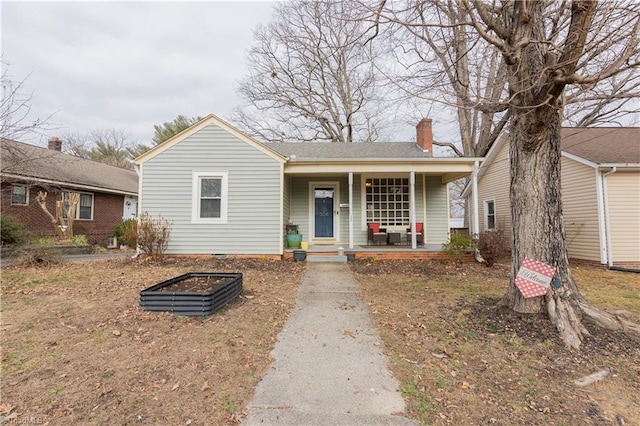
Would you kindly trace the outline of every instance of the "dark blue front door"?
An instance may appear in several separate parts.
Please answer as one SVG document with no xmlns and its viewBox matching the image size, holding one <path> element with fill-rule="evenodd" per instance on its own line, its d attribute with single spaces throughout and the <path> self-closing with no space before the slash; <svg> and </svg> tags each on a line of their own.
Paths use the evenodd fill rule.
<svg viewBox="0 0 640 426">
<path fill-rule="evenodd" d="M 334 238 L 334 188 L 326 187 L 315 187 L 314 192 L 315 218 L 315 238 Z"/>
</svg>

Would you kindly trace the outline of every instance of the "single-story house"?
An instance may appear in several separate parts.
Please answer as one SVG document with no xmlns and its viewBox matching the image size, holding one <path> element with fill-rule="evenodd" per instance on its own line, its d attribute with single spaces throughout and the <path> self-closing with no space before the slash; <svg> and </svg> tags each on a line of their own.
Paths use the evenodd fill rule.
<svg viewBox="0 0 640 426">
<path fill-rule="evenodd" d="M 135 171 L 120 168 L 66 154 L 61 152 L 62 142 L 57 138 L 50 138 L 47 149 L 7 139 L 1 138 L 2 163 L 0 173 L 2 198 L 1 215 L 11 215 L 20 221 L 32 236 L 52 236 L 56 234 L 50 220 L 35 200 L 40 191 L 47 192 L 46 204 L 49 211 L 55 213 L 55 202 L 71 192 L 80 193 L 80 201 L 75 212 L 74 235 L 85 235 L 90 243 L 107 247 L 112 241 L 114 227 L 124 219 L 137 216 L 138 178 Z"/>
<path fill-rule="evenodd" d="M 561 177 L 564 225 L 569 259 L 614 267 L 640 269 L 640 127 L 599 127 L 595 128 L 561 128 Z M 506 136 L 497 140 L 476 173 L 477 189 L 478 222 L 475 229 L 473 219 L 473 185 L 468 185 L 463 194 L 470 201 L 468 211 L 472 233 L 501 228 L 507 232 L 511 231 L 511 218 L 509 194 L 509 140 Z"/>
<path fill-rule="evenodd" d="M 167 254 L 210 254 L 282 256 L 286 252 L 285 233 L 287 229 L 297 229 L 310 249 L 356 249 L 370 246 L 366 224 L 377 223 L 389 233 L 396 235 L 407 250 L 439 251 L 449 237 L 449 217 L 448 182 L 470 175 L 481 158 L 439 158 L 432 155 L 433 142 L 431 120 L 423 119 L 417 127 L 417 142 L 379 143 L 260 143 L 214 115 L 209 115 L 181 133 L 158 145 L 136 159 L 140 177 L 140 196 L 139 211 L 161 216 L 173 223 Z M 418 246 L 415 233 L 407 240 L 407 228 L 415 229 L 417 223 L 424 223 L 424 245 Z"/>
</svg>

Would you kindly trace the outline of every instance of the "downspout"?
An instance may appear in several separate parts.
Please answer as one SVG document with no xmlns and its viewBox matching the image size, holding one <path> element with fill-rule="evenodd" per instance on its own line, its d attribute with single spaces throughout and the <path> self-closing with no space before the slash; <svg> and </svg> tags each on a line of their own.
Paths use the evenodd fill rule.
<svg viewBox="0 0 640 426">
<path fill-rule="evenodd" d="M 349 214 L 348 218 L 349 224 L 349 249 L 354 249 L 353 238 L 353 172 L 349 172 L 348 178 L 349 188 Z"/>
<path fill-rule="evenodd" d="M 613 255 L 612 250 L 611 235 L 610 216 L 608 199 L 607 180 L 607 176 L 616 172 L 618 167 L 613 167 L 613 169 L 606 173 L 602 175 L 603 192 L 604 202 L 605 221 L 606 233 L 607 257 L 608 267 L 611 268 L 613 267 Z"/>
<path fill-rule="evenodd" d="M 472 235 L 479 235 L 479 220 L 478 197 L 478 183 L 477 174 L 479 166 L 479 161 L 475 161 L 474 165 L 474 169 L 472 175 L 472 200 L 473 206 L 472 231 Z"/>
<path fill-rule="evenodd" d="M 412 249 L 417 249 L 416 223 L 415 200 L 415 172 L 411 170 L 410 175 L 410 210 L 411 232 L 411 243 Z"/>
<path fill-rule="evenodd" d="M 606 237 L 607 233 L 605 223 L 604 201 L 603 188 L 603 182 L 601 170 L 597 165 L 595 169 L 596 189 L 597 211 L 599 244 L 600 262 L 603 266 L 608 263 L 608 256 L 607 239 Z"/>
<path fill-rule="evenodd" d="M 134 169 L 138 177 L 138 192 L 137 215 L 136 219 L 139 225 L 139 219 L 141 214 L 142 204 L 142 165 L 135 164 Z M 131 257 L 134 259 L 138 258 L 142 252 L 139 247 L 136 243 L 136 253 Z"/>
</svg>

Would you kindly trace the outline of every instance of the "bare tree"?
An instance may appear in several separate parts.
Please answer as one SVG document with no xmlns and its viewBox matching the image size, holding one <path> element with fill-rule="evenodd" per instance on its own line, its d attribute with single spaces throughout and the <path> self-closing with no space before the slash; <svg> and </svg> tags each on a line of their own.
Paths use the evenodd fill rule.
<svg viewBox="0 0 640 426">
<path fill-rule="evenodd" d="M 33 162 L 54 156 L 54 151 L 34 149 L 29 145 L 16 141 L 17 139 L 30 138 L 51 129 L 48 121 L 51 116 L 41 119 L 30 119 L 32 94 L 27 91 L 25 86 L 26 78 L 18 81 L 13 78 L 9 72 L 10 67 L 0 58 L 0 65 L 2 69 L 1 82 L 2 96 L 0 104 L 0 179 L 4 182 L 24 182 L 22 171 L 30 166 Z M 3 185 L 3 191 L 12 192 L 12 185 Z"/>
<path fill-rule="evenodd" d="M 99 129 L 93 130 L 86 134 L 76 133 L 69 133 L 63 136 L 64 146 L 65 151 L 72 155 L 82 158 L 88 159 L 117 167 L 129 169 L 133 169 L 132 156 L 132 150 L 137 146 L 128 132 L 123 129 L 112 128 L 110 129 Z"/>
<path fill-rule="evenodd" d="M 234 114 L 233 121 L 254 137 L 267 141 L 321 141 L 342 142 L 375 141 L 385 126 L 384 115 L 386 90 L 377 77 L 375 64 L 380 58 L 380 47 L 364 44 L 366 28 L 363 21 L 352 19 L 353 6 L 350 2 L 296 0 L 275 5 L 272 23 L 257 28 L 254 35 L 255 43 L 248 56 L 249 74 L 238 84 L 237 92 L 247 102 Z"/>
<path fill-rule="evenodd" d="M 15 140 L 34 133 L 41 133 L 48 128 L 48 121 L 52 116 L 48 116 L 43 119 L 38 118 L 34 119 L 30 119 L 32 93 L 27 92 L 25 85 L 26 79 L 16 80 L 10 75 L 9 71 L 10 67 L 4 61 L 0 59 L 0 64 L 2 68 L 1 82 L 2 90 L 2 98 L 0 104 L 0 137 Z"/>
<path fill-rule="evenodd" d="M 512 235 L 512 277 L 502 303 L 518 312 L 527 313 L 546 312 L 567 345 L 578 348 L 588 331 L 581 322 L 585 318 L 605 328 L 640 331 L 639 326 L 596 309 L 588 304 L 579 291 L 570 273 L 565 242 L 560 185 L 560 129 L 567 110 L 564 103 L 579 92 L 592 93 L 595 86 L 614 104 L 582 112 L 582 123 L 613 116 L 619 111 L 623 111 L 626 97 L 633 98 L 637 85 L 640 51 L 638 36 L 640 24 L 640 5 L 632 1 L 602 2 L 575 0 L 566 2 L 544 1 L 503 1 L 461 0 L 453 6 L 458 15 L 453 23 L 438 12 L 426 19 L 422 11 L 412 20 L 399 21 L 397 11 L 384 2 L 377 5 L 374 21 L 376 31 L 385 20 L 406 26 L 444 31 L 456 27 L 499 52 L 506 82 L 506 90 L 490 91 L 498 96 L 483 96 L 489 85 L 479 86 L 476 100 L 465 106 L 485 114 L 504 112 L 508 120 L 510 147 Z M 515 285 L 515 278 L 525 255 L 554 266 L 560 286 L 552 287 L 544 297 L 525 298 Z M 464 65 L 455 54 L 451 70 L 463 69 L 455 79 L 466 87 Z M 628 94 L 620 98 L 614 93 L 606 94 L 607 88 L 622 87 Z M 420 9 L 424 3 L 416 3 L 413 8 Z"/>
<path fill-rule="evenodd" d="M 459 156 L 484 156 L 495 141 L 506 128 L 511 113 L 505 100 L 508 96 L 507 66 L 504 56 L 498 47 L 483 37 L 468 23 L 477 21 L 458 0 L 402 1 L 391 5 L 384 3 L 365 4 L 370 12 L 376 12 L 376 24 L 387 24 L 384 29 L 393 33 L 398 47 L 395 51 L 398 65 L 387 71 L 390 83 L 394 82 L 405 94 L 408 101 L 438 104 L 451 111 L 459 126 L 459 144 L 452 141 L 434 141 L 435 144 L 448 147 Z M 587 84 L 576 84 L 568 86 L 563 95 L 564 108 L 562 120 L 565 125 L 588 126 L 629 120 L 631 114 L 637 114 L 637 100 L 640 95 L 640 75 L 631 67 L 609 78 Z M 557 43 L 569 29 L 570 15 L 564 12 L 568 3 L 550 2 L 544 10 L 544 19 L 553 23 L 553 33 L 548 34 L 548 43 Z M 612 38 L 598 41 L 603 44 L 588 54 L 594 57 L 579 62 L 575 71 L 590 73 L 595 61 L 599 61 L 619 40 Z"/>
<path fill-rule="evenodd" d="M 54 228 L 56 235 L 59 240 L 70 240 L 73 236 L 73 226 L 75 218 L 75 214 L 76 208 L 80 200 L 80 194 L 76 192 L 69 192 L 67 195 L 67 201 L 66 203 L 64 193 L 60 193 L 60 199 L 55 201 L 55 215 L 49 211 L 46 200 L 48 193 L 39 190 L 36 200 L 38 204 L 50 220 Z"/>
</svg>

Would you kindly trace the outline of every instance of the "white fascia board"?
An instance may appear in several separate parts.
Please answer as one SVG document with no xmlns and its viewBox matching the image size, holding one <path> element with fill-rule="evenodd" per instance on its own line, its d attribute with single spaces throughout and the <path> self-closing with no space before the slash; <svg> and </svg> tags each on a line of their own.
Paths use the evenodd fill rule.
<svg viewBox="0 0 640 426">
<path fill-rule="evenodd" d="M 579 156 L 569 153 L 565 151 L 561 151 L 561 155 L 566 158 L 570 159 L 579 163 L 585 165 L 589 167 L 596 168 L 598 167 L 598 164 L 585 159 Z"/>
<path fill-rule="evenodd" d="M 640 163 L 603 163 L 598 165 L 600 169 L 605 168 L 629 168 L 633 169 L 640 168 Z"/>
<path fill-rule="evenodd" d="M 378 172 L 389 173 L 407 173 L 412 171 L 422 173 L 437 174 L 456 173 L 469 174 L 473 172 L 473 164 L 420 163 L 389 163 L 383 162 L 361 163 L 290 163 L 285 166 L 285 174 L 343 173 L 353 172 L 356 173 L 374 173 Z"/>
<path fill-rule="evenodd" d="M 504 143 L 508 143 L 509 139 L 507 135 L 503 134 L 497 138 L 489 150 L 484 158 L 478 158 L 481 162 L 477 174 L 477 178 L 480 179 L 484 174 L 486 168 L 490 166 L 499 151 Z"/>
</svg>

